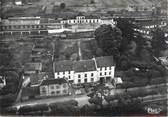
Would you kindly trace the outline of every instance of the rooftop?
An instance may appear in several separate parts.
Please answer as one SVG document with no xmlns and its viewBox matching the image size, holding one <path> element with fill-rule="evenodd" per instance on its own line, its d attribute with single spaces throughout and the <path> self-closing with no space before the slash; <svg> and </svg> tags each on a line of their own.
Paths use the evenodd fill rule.
<svg viewBox="0 0 168 117">
<path fill-rule="evenodd" d="M 31 85 L 36 85 L 40 84 L 42 80 L 46 77 L 46 74 L 44 73 L 37 74 L 35 73 L 36 74 L 32 74 L 31 73 L 30 78 Z"/>
<path fill-rule="evenodd" d="M 68 71 L 72 71 L 73 67 L 73 62 L 69 60 L 65 60 L 63 61 L 55 62 L 55 71 L 58 72 Z"/>
<path fill-rule="evenodd" d="M 67 83 L 67 82 L 64 78 L 61 78 L 57 79 L 51 79 L 43 80 L 41 84 L 41 86 L 44 85 L 48 85 L 51 84 L 49 85 L 54 84 L 60 84 Z"/>
<path fill-rule="evenodd" d="M 83 61 L 79 61 L 75 62 L 73 68 L 75 72 L 83 72 L 92 71 L 96 71 L 96 67 L 94 61 L 92 60 L 81 60 Z"/>
<path fill-rule="evenodd" d="M 24 70 L 27 71 L 37 71 L 35 70 L 41 71 L 42 69 L 42 63 L 40 62 L 33 62 L 31 63 L 26 63 L 24 67 Z"/>
<path fill-rule="evenodd" d="M 57 62 L 55 62 L 55 72 L 73 71 L 78 72 L 85 72 L 92 71 L 96 71 L 96 68 L 94 60 L 90 59 L 91 60 L 87 60 L 75 61 L 75 62 L 70 60 L 66 60 Z M 94 59 L 96 59 L 97 67 L 104 67 L 113 66 L 115 65 L 114 61 L 113 56 L 106 56 L 102 57 L 98 57 Z"/>
<path fill-rule="evenodd" d="M 113 56 L 105 56 L 101 57 L 94 58 L 96 59 L 97 67 L 103 67 L 114 66 L 115 65 L 114 61 Z"/>
</svg>

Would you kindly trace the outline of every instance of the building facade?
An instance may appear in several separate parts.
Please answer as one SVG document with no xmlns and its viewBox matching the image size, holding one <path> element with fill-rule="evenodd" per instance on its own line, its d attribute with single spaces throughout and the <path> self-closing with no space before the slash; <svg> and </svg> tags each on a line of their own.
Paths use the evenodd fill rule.
<svg viewBox="0 0 168 117">
<path fill-rule="evenodd" d="M 69 95 L 69 86 L 67 82 L 64 78 L 60 78 L 56 79 L 53 79 L 43 80 L 40 86 L 40 96 L 58 96 Z"/>
<path fill-rule="evenodd" d="M 114 78 L 115 66 L 112 56 L 107 56 L 103 57 L 99 57 L 88 60 L 74 61 L 68 60 L 70 61 L 62 61 L 56 62 L 54 66 L 55 70 L 55 79 L 62 78 L 66 78 L 70 83 L 75 84 L 91 83 L 95 83 L 100 81 L 100 79 L 102 83 L 103 82 L 109 81 Z"/>
<path fill-rule="evenodd" d="M 76 19 L 71 19 L 63 20 L 62 19 L 61 24 L 71 24 L 69 25 L 76 24 L 86 24 L 97 23 L 101 23 L 101 19 L 97 18 L 91 18 L 93 17 L 87 18 L 84 16 L 77 16 Z"/>
</svg>

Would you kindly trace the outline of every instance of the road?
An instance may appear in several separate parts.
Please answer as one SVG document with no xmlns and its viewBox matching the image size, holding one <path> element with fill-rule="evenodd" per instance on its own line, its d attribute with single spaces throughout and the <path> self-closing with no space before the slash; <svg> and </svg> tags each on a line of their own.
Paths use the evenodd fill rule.
<svg viewBox="0 0 168 117">
<path fill-rule="evenodd" d="M 86 104 L 89 104 L 88 99 L 90 98 L 85 94 L 83 95 L 77 95 L 73 96 L 75 95 L 60 97 L 55 97 L 43 99 L 34 100 L 30 100 L 25 102 L 20 102 L 13 105 L 13 107 L 17 107 L 29 105 L 44 104 L 49 104 L 58 102 L 62 102 L 71 100 L 75 100 L 78 101 L 79 106 L 82 106 Z M 158 85 L 154 85 L 143 87 L 129 88 L 128 91 L 137 91 L 138 89 L 145 90 L 149 90 L 161 87 L 165 87 L 167 85 L 165 84 L 160 84 Z M 125 92 L 125 89 L 113 89 L 115 90 L 111 90 L 111 94 L 112 92 L 115 96 L 116 92 L 118 95 L 119 93 L 121 94 Z M 168 83 L 167 84 L 168 86 Z"/>
</svg>

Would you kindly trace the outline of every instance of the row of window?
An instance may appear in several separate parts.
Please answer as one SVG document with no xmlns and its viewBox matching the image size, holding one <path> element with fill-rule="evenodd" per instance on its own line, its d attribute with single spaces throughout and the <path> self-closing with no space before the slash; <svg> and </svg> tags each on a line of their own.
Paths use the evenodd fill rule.
<svg viewBox="0 0 168 117">
<path fill-rule="evenodd" d="M 8 29 L 8 30 L 13 29 L 24 29 L 22 28 L 26 29 L 30 29 L 29 28 L 33 29 L 37 29 L 46 28 L 46 26 L 42 25 L 15 25 L 9 26 L 11 25 L 7 26 L 1 26 L 1 29 L 5 30 Z"/>
<path fill-rule="evenodd" d="M 100 76 L 105 75 L 111 75 L 113 73 L 109 72 L 104 72 L 104 75 L 101 71 Z"/>
<path fill-rule="evenodd" d="M 50 94 L 53 95 L 60 95 L 61 93 L 61 91 L 51 91 Z M 47 94 L 47 89 L 43 88 L 45 89 L 42 88 L 42 94 Z M 62 92 L 63 94 L 67 94 L 68 92 L 67 88 L 66 90 L 65 88 Z"/>
<path fill-rule="evenodd" d="M 71 20 L 63 21 L 63 23 L 67 23 L 65 22 L 72 23 L 98 23 L 100 21 L 97 19 L 87 19 L 89 20 L 83 19 L 79 19 L 77 20 Z"/>
<path fill-rule="evenodd" d="M 111 70 L 110 72 L 106 72 L 102 73 L 101 71 L 100 76 L 105 75 L 112 75 Z M 88 74 L 84 74 L 85 79 L 87 76 L 88 78 Z M 78 78 L 81 78 L 81 74 L 78 74 Z M 94 75 L 94 73 L 91 73 L 91 77 L 95 76 Z M 72 79 L 70 78 L 72 77 L 68 76 L 69 79 Z"/>
<path fill-rule="evenodd" d="M 60 89 L 61 87 L 61 85 L 55 85 L 57 86 L 53 85 L 50 85 L 50 89 Z M 63 84 L 63 88 L 67 88 L 67 84 Z"/>
<path fill-rule="evenodd" d="M 78 78 L 81 78 L 81 75 L 79 73 Z M 87 77 L 88 74 L 84 74 L 84 77 Z M 91 73 L 92 78 L 94 75 L 94 73 Z"/>
<path fill-rule="evenodd" d="M 50 94 L 53 95 L 60 95 L 61 94 L 61 91 L 51 91 Z M 63 94 L 67 94 L 68 92 L 68 90 L 63 90 L 62 94 L 63 92 Z"/>
<path fill-rule="evenodd" d="M 102 69 L 107 70 L 112 70 L 112 67 L 107 67 L 103 68 L 100 68 L 100 71 L 104 70 Z"/>
<path fill-rule="evenodd" d="M 84 79 L 84 83 L 87 83 L 89 81 L 86 79 Z M 91 82 L 94 82 L 94 78 L 91 78 Z M 81 83 L 81 79 L 78 79 L 78 83 Z"/>
</svg>

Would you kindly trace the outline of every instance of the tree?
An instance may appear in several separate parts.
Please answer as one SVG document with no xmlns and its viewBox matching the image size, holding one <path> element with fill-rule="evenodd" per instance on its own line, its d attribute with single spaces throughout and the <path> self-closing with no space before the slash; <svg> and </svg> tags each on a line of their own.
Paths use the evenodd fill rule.
<svg viewBox="0 0 168 117">
<path fill-rule="evenodd" d="M 124 18 L 120 18 L 118 19 L 117 20 L 117 27 L 121 30 L 123 39 L 121 43 L 121 50 L 122 52 L 127 51 L 127 48 L 130 42 L 130 41 L 134 40 L 136 36 L 134 35 L 138 32 L 133 31 L 135 30 L 133 29 L 138 27 L 134 24 L 133 25 L 134 20 L 132 19 Z"/>
<path fill-rule="evenodd" d="M 166 44 L 165 40 L 166 38 L 163 31 L 159 28 L 156 28 L 154 32 L 153 33 L 152 44 L 152 48 L 155 56 L 158 56 L 156 57 L 160 56 L 161 52 L 161 51 L 166 49 Z"/>
<path fill-rule="evenodd" d="M 92 0 L 90 2 L 90 4 L 95 4 L 95 2 L 96 1 Z"/>
<path fill-rule="evenodd" d="M 65 3 L 61 3 L 60 6 L 61 9 L 65 9 L 66 5 Z"/>
<path fill-rule="evenodd" d="M 13 56 L 9 48 L 9 45 L 6 43 L 1 42 L 0 45 L 0 66 L 2 67 L 6 67 L 10 65 L 11 63 L 11 61 Z"/>
<path fill-rule="evenodd" d="M 122 38 L 122 34 L 120 30 L 121 29 L 115 28 L 114 28 L 110 25 L 101 25 L 100 27 L 96 29 L 95 34 L 95 38 L 97 41 L 99 47 L 103 50 L 105 56 L 106 55 L 113 55 L 115 59 L 116 58 L 120 56 L 120 52 L 119 49 L 121 44 Z"/>
</svg>

